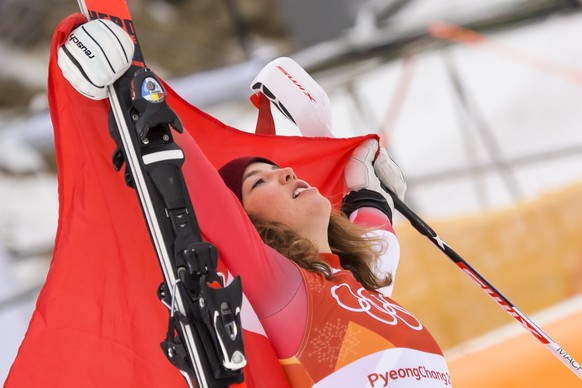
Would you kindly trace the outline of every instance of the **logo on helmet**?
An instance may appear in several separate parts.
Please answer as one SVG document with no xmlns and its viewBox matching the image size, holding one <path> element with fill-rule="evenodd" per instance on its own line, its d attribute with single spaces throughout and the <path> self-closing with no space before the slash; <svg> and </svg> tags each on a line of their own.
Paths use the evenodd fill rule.
<svg viewBox="0 0 582 388">
<path fill-rule="evenodd" d="M 317 102 L 315 99 L 297 80 L 282 67 L 280 66 L 276 66 L 277 70 L 278 69 L 289 78 L 289 80 L 293 82 L 311 101 L 316 102 Z"/>
</svg>

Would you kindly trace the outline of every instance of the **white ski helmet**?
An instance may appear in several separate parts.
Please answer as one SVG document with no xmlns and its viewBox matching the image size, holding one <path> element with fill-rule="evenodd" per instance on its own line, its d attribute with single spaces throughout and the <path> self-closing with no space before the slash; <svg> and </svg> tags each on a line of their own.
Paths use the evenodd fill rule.
<svg viewBox="0 0 582 388">
<path fill-rule="evenodd" d="M 297 126 L 303 136 L 312 137 L 333 137 L 331 130 L 332 123 L 331 106 L 328 95 L 314 79 L 298 64 L 289 57 L 280 57 L 267 64 L 252 81 L 251 86 L 255 94 L 262 93 L 290 120 Z"/>
</svg>

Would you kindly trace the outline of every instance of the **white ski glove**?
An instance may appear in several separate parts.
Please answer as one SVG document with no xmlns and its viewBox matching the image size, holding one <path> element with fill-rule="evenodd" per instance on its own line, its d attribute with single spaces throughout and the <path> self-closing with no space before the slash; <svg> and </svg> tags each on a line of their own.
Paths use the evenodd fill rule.
<svg viewBox="0 0 582 388">
<path fill-rule="evenodd" d="M 376 139 L 369 139 L 364 142 L 354 150 L 348 162 L 344 171 L 344 177 L 347 189 L 351 192 L 355 192 L 364 189 L 370 190 L 378 193 L 385 198 L 390 208 L 391 216 L 394 211 L 394 202 L 392 198 L 381 186 L 381 182 L 401 200 L 403 200 L 406 189 L 406 183 L 400 168 L 389 157 L 385 149 L 381 148 Z M 364 201 L 358 196 L 350 199 L 353 201 Z M 366 198 L 366 200 L 373 200 L 373 198 Z"/>
<path fill-rule="evenodd" d="M 78 92 L 93 100 L 99 100 L 107 97 L 107 86 L 112 84 L 126 72 L 130 67 L 135 48 L 134 44 L 131 38 L 120 26 L 109 20 L 96 19 L 88 22 L 78 27 L 70 33 L 65 44 L 58 49 L 58 64 L 64 76 Z"/>
<path fill-rule="evenodd" d="M 373 163 L 374 170 L 381 183 L 383 184 L 403 202 L 407 188 L 407 185 L 402 172 L 398 165 L 392 160 L 385 149 L 379 146 L 379 153 L 376 159 Z"/>
</svg>

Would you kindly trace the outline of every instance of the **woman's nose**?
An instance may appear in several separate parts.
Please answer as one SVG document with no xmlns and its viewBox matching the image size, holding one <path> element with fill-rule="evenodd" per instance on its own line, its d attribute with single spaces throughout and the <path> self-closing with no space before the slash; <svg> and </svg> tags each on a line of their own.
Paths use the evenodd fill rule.
<svg viewBox="0 0 582 388">
<path fill-rule="evenodd" d="M 282 183 L 286 183 L 292 180 L 296 180 L 297 178 L 292 168 L 288 167 L 286 167 L 279 170 L 280 172 L 279 178 L 281 182 Z"/>
</svg>

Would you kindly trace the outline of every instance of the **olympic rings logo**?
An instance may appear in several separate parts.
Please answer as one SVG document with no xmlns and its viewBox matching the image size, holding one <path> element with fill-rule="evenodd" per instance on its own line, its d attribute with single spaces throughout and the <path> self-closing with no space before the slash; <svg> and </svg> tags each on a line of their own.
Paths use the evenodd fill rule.
<svg viewBox="0 0 582 388">
<path fill-rule="evenodd" d="M 343 283 L 332 287 L 331 291 L 332 295 L 337 302 L 339 306 L 349 311 L 358 313 L 362 312 L 367 314 L 378 321 L 382 322 L 389 325 L 396 325 L 400 322 L 406 325 L 411 329 L 419 331 L 423 329 L 422 324 L 416 318 L 403 308 L 387 299 L 383 294 L 370 292 L 361 286 L 355 293 L 348 284 Z"/>
</svg>

